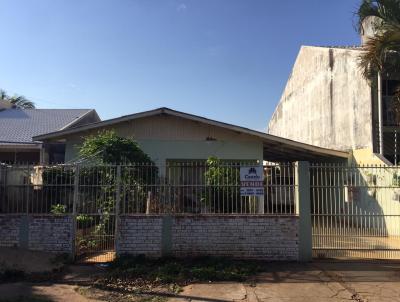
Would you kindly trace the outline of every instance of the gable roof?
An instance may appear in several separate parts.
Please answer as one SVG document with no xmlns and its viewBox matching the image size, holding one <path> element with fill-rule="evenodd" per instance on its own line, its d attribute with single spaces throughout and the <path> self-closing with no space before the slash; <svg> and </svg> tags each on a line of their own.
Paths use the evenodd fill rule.
<svg viewBox="0 0 400 302">
<path fill-rule="evenodd" d="M 112 125 L 136 119 L 159 115 L 169 115 L 209 125 L 218 127 L 259 138 L 264 143 L 264 157 L 268 157 L 268 160 L 311 160 L 320 157 L 326 159 L 344 159 L 349 157 L 349 153 L 346 152 L 328 149 L 306 144 L 276 136 L 246 128 L 210 119 L 203 117 L 182 112 L 163 107 L 148 111 L 122 116 L 117 118 L 111 119 L 76 127 L 72 127 L 63 130 L 36 136 L 32 139 L 39 141 L 53 139 L 59 139 L 68 135 Z"/>
<path fill-rule="evenodd" d="M 95 111 L 92 109 L 6 109 L 0 111 L 0 144 L 34 144 L 32 137 L 42 134 L 66 129 L 73 126 L 84 117 L 88 114 Z"/>
</svg>

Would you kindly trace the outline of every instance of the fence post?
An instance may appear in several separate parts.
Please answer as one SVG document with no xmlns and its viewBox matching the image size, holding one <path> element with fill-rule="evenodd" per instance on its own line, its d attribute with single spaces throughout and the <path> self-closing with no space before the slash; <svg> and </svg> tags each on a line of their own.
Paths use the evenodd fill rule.
<svg viewBox="0 0 400 302">
<path fill-rule="evenodd" d="M 77 211 L 77 207 L 79 196 L 79 168 L 78 163 L 75 167 L 74 180 L 74 186 L 73 203 L 73 215 L 76 216 Z"/>
<path fill-rule="evenodd" d="M 26 197 L 26 214 L 28 217 L 29 213 L 29 201 L 30 185 L 30 168 L 28 163 L 27 166 L 27 174 L 25 191 Z"/>
<path fill-rule="evenodd" d="M 116 189 L 115 212 L 115 221 L 114 238 L 115 250 L 117 257 L 118 255 L 118 242 L 119 230 L 118 232 L 119 226 L 120 205 L 121 201 L 121 165 L 117 165 L 116 176 Z"/>
<path fill-rule="evenodd" d="M 72 217 L 73 221 L 72 234 L 72 258 L 75 259 L 76 240 L 77 224 L 77 207 L 79 200 L 79 173 L 80 173 L 78 164 L 77 163 L 75 167 L 74 180 L 74 185 L 73 202 Z"/>
<path fill-rule="evenodd" d="M 300 161 L 296 163 L 295 184 L 296 192 L 295 196 L 296 208 L 296 214 L 299 215 L 299 261 L 303 262 L 307 262 L 312 260 L 312 239 L 311 216 L 310 182 L 309 174 L 310 170 L 309 162 L 304 161 Z"/>
<path fill-rule="evenodd" d="M 29 164 L 27 164 L 26 171 L 26 180 L 24 188 L 24 192 L 22 196 L 25 196 L 25 215 L 21 215 L 21 222 L 19 230 L 19 246 L 24 249 L 29 249 L 29 222 L 30 218 L 29 214 L 30 214 L 29 208 L 30 200 L 30 185 L 29 187 L 30 179 L 30 175 Z M 32 213 L 33 215 L 33 210 Z"/>
</svg>

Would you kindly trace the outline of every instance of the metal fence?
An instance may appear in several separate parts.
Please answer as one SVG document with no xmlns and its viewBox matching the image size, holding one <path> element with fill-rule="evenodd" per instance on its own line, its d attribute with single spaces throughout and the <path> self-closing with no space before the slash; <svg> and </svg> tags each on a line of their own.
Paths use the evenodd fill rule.
<svg viewBox="0 0 400 302">
<path fill-rule="evenodd" d="M 320 258 L 352 258 L 400 259 L 400 166 L 348 166 L 329 164 L 315 164 L 310 166 L 310 174 L 313 246 L 314 256 Z"/>
<path fill-rule="evenodd" d="M 159 165 L 151 164 L 114 165 L 91 166 L 87 165 L 15 166 L 2 167 L 0 171 L 0 213 L 42 213 L 59 214 L 66 213 L 89 214 L 111 213 L 128 214 L 278 214 L 295 215 L 295 166 L 291 164 L 269 164 L 263 166 L 264 176 L 264 197 L 248 197 L 240 195 L 240 167 L 249 163 L 222 163 L 211 165 L 200 162 L 176 162 Z"/>
</svg>

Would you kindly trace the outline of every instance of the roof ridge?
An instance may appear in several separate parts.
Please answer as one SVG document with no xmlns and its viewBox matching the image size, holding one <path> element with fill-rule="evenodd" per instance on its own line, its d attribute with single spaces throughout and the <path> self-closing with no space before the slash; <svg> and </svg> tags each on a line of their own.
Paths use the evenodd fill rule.
<svg viewBox="0 0 400 302">
<path fill-rule="evenodd" d="M 360 50 L 364 48 L 360 45 L 304 45 L 307 47 L 313 47 L 328 48 L 345 49 Z"/>
</svg>

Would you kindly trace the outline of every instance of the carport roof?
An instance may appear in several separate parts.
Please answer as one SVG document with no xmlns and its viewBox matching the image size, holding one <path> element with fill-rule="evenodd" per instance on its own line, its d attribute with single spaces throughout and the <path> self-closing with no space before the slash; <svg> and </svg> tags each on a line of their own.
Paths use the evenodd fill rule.
<svg viewBox="0 0 400 302">
<path fill-rule="evenodd" d="M 133 114 L 85 125 L 84 126 L 74 127 L 33 137 L 33 141 L 43 141 L 55 139 L 61 139 L 68 135 L 112 125 L 131 120 L 153 116 L 162 115 L 168 115 L 190 120 L 214 126 L 219 127 L 239 133 L 259 138 L 263 142 L 264 148 L 264 160 L 269 161 L 297 161 L 301 160 L 314 161 L 328 161 L 343 160 L 349 158 L 349 153 L 347 152 L 323 148 L 295 141 L 272 135 L 247 128 L 218 121 L 199 116 L 177 111 L 165 107 Z"/>
</svg>

